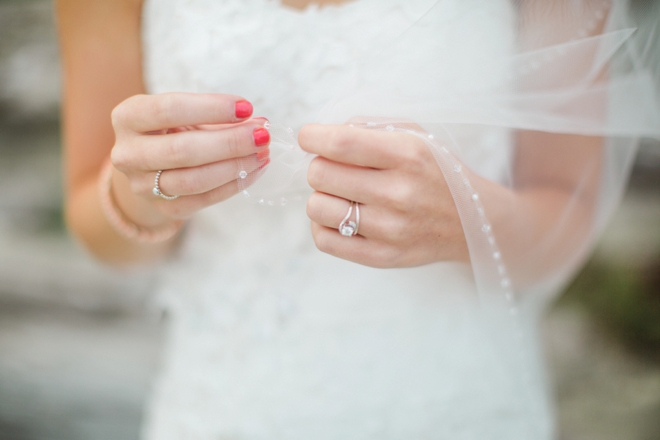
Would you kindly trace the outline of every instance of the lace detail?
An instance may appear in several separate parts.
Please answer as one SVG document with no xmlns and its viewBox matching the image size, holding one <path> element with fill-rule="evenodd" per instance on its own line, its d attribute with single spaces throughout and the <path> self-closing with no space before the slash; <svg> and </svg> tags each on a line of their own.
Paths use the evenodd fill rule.
<svg viewBox="0 0 660 440">
<path fill-rule="evenodd" d="M 352 1 L 338 6 L 329 5 L 321 9 L 313 5 L 302 11 L 282 6 L 276 1 L 256 0 L 190 1 L 161 0 L 147 2 L 145 9 L 145 62 L 147 83 L 152 93 L 174 90 L 197 92 L 218 92 L 239 94 L 251 100 L 259 114 L 274 115 L 295 129 L 314 120 L 315 115 L 332 95 L 334 87 L 349 79 L 352 72 L 345 66 L 402 32 L 435 2 L 429 0 L 406 2 L 387 0 Z"/>
<path fill-rule="evenodd" d="M 474 281 L 467 265 L 439 264 L 412 269 L 383 271 L 359 266 L 317 252 L 312 242 L 303 202 L 289 203 L 286 209 L 255 205 L 237 197 L 201 212 L 191 223 L 178 259 L 163 273 L 160 300 L 172 317 L 171 332 L 162 373 L 152 401 L 145 430 L 146 439 L 349 439 L 456 438 L 473 439 L 550 438 L 551 428 L 543 389 L 535 388 L 535 417 L 518 399 L 520 369 L 510 354 L 493 349 L 487 315 L 476 304 Z M 144 56 L 146 81 L 150 92 L 182 91 L 235 93 L 252 101 L 257 113 L 296 128 L 313 121 L 337 86 L 353 78 L 352 61 L 378 50 L 381 44 L 404 31 L 434 4 L 436 0 L 357 0 L 340 5 L 298 11 L 268 0 L 147 0 L 144 7 Z M 472 138 L 475 152 L 462 152 L 482 174 L 500 180 L 509 140 L 506 131 L 495 129 L 462 131 L 456 127 L 455 135 Z M 448 7 L 508 9 L 507 1 L 447 0 Z M 523 331 L 532 334 L 534 322 L 523 317 Z M 526 354 L 530 363 L 536 351 L 532 344 Z M 482 23 L 492 23 L 486 13 Z"/>
</svg>

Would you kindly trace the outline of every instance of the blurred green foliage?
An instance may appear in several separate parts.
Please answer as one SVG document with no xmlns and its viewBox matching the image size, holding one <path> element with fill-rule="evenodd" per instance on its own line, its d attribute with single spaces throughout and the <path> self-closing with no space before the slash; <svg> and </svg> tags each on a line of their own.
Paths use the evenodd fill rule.
<svg viewBox="0 0 660 440">
<path fill-rule="evenodd" d="M 632 266 L 626 267 L 594 258 L 583 269 L 560 299 L 558 305 L 579 305 L 588 311 L 598 323 L 635 352 L 660 361 L 660 256 L 641 267 Z"/>
</svg>

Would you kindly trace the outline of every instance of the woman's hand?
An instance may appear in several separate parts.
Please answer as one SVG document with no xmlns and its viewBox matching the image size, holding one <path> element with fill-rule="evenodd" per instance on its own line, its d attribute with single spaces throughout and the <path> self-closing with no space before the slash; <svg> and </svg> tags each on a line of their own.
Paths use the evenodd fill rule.
<svg viewBox="0 0 660 440">
<path fill-rule="evenodd" d="M 56 5 L 64 78 L 63 113 L 64 155 L 66 176 L 65 212 L 68 229 L 96 256 L 109 264 L 124 265 L 155 261 L 168 255 L 176 242 L 175 238 L 157 243 L 138 242 L 117 229 L 118 222 L 108 218 L 108 205 L 99 192 L 101 171 L 110 155 L 113 162 L 110 200 L 127 222 L 157 231 L 168 231 L 176 219 L 186 218 L 203 207 L 228 198 L 238 190 L 237 179 L 242 171 L 250 172 L 254 178 L 267 159 L 268 132 L 259 130 L 265 121 L 250 119 L 251 107 L 246 103 L 236 106 L 242 98 L 217 94 L 187 94 L 179 93 L 145 96 L 142 41 L 142 0 L 89 1 L 85 0 L 57 0 Z M 152 193 L 157 170 L 163 170 L 159 185 L 162 193 L 181 196 L 175 200 L 162 200 Z"/>
<path fill-rule="evenodd" d="M 341 258 L 369 266 L 384 268 L 417 266 L 434 262 L 451 260 L 468 261 L 468 250 L 457 209 L 438 165 L 425 142 L 413 135 L 405 133 L 376 131 L 347 126 L 309 125 L 300 130 L 299 144 L 305 151 L 319 155 L 311 163 L 307 179 L 315 191 L 308 201 L 307 212 L 312 221 L 312 232 L 317 247 L 322 251 Z M 337 228 L 349 210 L 350 200 L 360 204 L 359 236 L 343 237 Z"/>
<path fill-rule="evenodd" d="M 176 219 L 186 219 L 200 209 L 227 199 L 239 191 L 237 178 L 253 176 L 266 166 L 269 160 L 269 133 L 264 127 L 265 119 L 248 119 L 252 114 L 252 105 L 236 95 L 169 93 L 157 95 L 136 95 L 122 102 L 111 112 L 116 141 L 111 153 L 112 163 L 118 172 L 112 178 L 118 205 L 130 220 L 141 226 L 152 226 Z M 174 200 L 166 200 L 153 194 L 155 176 L 159 170 L 163 170 L 158 182 L 162 194 L 180 196 Z"/>
</svg>

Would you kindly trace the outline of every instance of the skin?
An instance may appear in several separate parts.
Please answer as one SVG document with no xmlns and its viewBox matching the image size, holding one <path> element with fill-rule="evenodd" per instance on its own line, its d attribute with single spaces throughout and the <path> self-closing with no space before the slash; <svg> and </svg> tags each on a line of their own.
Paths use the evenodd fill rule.
<svg viewBox="0 0 660 440">
<path fill-rule="evenodd" d="M 201 208 L 222 201 L 236 193 L 237 158 L 242 158 L 252 173 L 258 168 L 257 154 L 267 151 L 267 146 L 256 147 L 252 133 L 264 123 L 263 119 L 240 119 L 235 116 L 235 104 L 244 98 L 220 94 L 208 95 L 178 94 L 146 95 L 142 77 L 140 31 L 141 0 L 61 0 L 56 5 L 64 73 L 64 89 L 63 120 L 65 169 L 66 219 L 70 230 L 101 260 L 118 265 L 152 261 L 168 255 L 176 242 L 176 238 L 158 244 L 139 244 L 124 238 L 109 225 L 102 212 L 97 190 L 99 170 L 110 155 L 114 166 L 112 180 L 114 197 L 119 208 L 130 221 L 143 227 L 157 227 L 182 218 L 188 218 Z M 161 178 L 161 190 L 167 194 L 186 194 L 175 201 L 165 201 L 150 193 L 158 169 L 166 169 Z"/>
<path fill-rule="evenodd" d="M 438 261 L 456 260 L 468 261 L 469 257 L 460 219 L 445 180 L 428 147 L 416 137 L 403 133 L 375 132 L 355 127 L 319 125 L 304 126 L 299 135 L 299 143 L 304 150 L 319 155 L 311 164 L 308 173 L 308 181 L 315 190 L 308 202 L 307 212 L 312 222 L 312 232 L 317 247 L 324 252 L 355 262 L 380 268 L 417 266 Z M 359 236 L 346 239 L 337 232 L 337 226 L 347 212 L 347 199 L 360 203 L 361 217 Z"/>
<path fill-rule="evenodd" d="M 170 254 L 177 237 L 159 244 L 138 244 L 120 236 L 108 224 L 100 208 L 97 190 L 99 169 L 110 155 L 113 165 L 113 190 L 119 209 L 135 224 L 155 228 L 178 219 L 186 219 L 202 208 L 220 202 L 237 193 L 237 157 L 247 161 L 251 172 L 259 172 L 267 146 L 256 147 L 252 134 L 265 120 L 235 117 L 235 104 L 244 98 L 219 94 L 181 94 L 146 95 L 142 77 L 140 29 L 141 0 L 58 0 L 57 9 L 65 82 L 63 114 L 66 173 L 66 218 L 70 229 L 99 259 L 117 265 L 153 261 Z M 308 201 L 307 213 L 312 223 L 312 235 L 319 250 L 364 265 L 387 268 L 416 266 L 441 261 L 469 261 L 469 253 L 459 216 L 443 176 L 425 142 L 410 134 L 379 132 L 350 127 L 312 124 L 301 129 L 298 140 L 303 149 L 318 156 L 310 166 L 308 180 L 315 192 Z M 600 161 L 600 140 L 566 135 L 558 146 L 556 136 L 527 131 L 519 137 L 516 153 L 515 192 L 474 175 L 470 177 L 480 188 L 494 228 L 507 246 L 502 250 L 511 266 L 523 268 L 515 277 L 521 284 L 540 275 L 524 269 L 528 249 L 537 245 L 555 225 L 578 184 L 583 188 L 584 203 L 577 205 L 570 226 L 557 241 L 558 249 L 584 235 L 591 218 Z M 359 201 L 362 217 L 359 236 L 345 238 L 335 229 L 348 210 L 349 200 Z M 519 237 L 519 227 L 507 216 L 513 204 L 534 227 L 525 237 Z M 182 195 L 178 200 L 166 201 L 151 194 L 156 170 L 165 169 L 160 179 L 163 193 Z M 551 249 L 541 271 L 559 263 L 565 254 Z M 284 5 L 301 9 L 311 3 L 306 0 L 285 0 Z M 536 174 L 537 169 L 553 170 L 551 175 Z M 584 181 L 584 167 L 595 169 Z M 337 0 L 318 3 L 341 3 Z"/>
<path fill-rule="evenodd" d="M 299 135 L 299 143 L 306 151 L 319 155 L 310 166 L 307 179 L 315 191 L 308 201 L 307 212 L 312 221 L 312 231 L 316 245 L 320 250 L 344 259 L 379 268 L 410 267 L 441 261 L 469 261 L 469 254 L 459 215 L 444 178 L 426 144 L 418 138 L 404 133 L 373 132 L 348 126 L 315 125 L 304 126 Z M 581 247 L 589 233 L 600 173 L 602 141 L 594 137 L 558 135 L 527 131 L 519 133 L 515 158 L 515 191 L 485 179 L 469 170 L 465 170 L 473 186 L 478 189 L 514 281 L 520 286 L 531 284 L 549 270 L 562 264 Z M 361 203 L 360 236 L 347 239 L 339 234 L 336 228 L 347 212 L 349 199 Z M 550 243 L 545 243 L 550 231 L 556 231 Z"/>
</svg>

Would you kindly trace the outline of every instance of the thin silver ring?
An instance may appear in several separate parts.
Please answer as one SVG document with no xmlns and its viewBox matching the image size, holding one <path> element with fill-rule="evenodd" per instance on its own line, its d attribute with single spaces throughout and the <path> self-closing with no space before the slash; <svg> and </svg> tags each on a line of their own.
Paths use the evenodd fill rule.
<svg viewBox="0 0 660 440">
<path fill-rule="evenodd" d="M 158 196 L 166 200 L 174 200 L 178 198 L 180 196 L 176 195 L 172 196 L 162 193 L 159 186 L 159 182 L 161 175 L 163 172 L 163 170 L 159 170 L 156 175 L 154 183 L 154 187 L 152 191 L 154 195 Z"/>
<path fill-rule="evenodd" d="M 359 228 L 360 220 L 360 216 L 359 203 L 352 201 L 350 201 L 349 209 L 346 215 L 342 221 L 339 225 L 338 230 L 341 235 L 347 237 L 351 237 L 357 235 Z M 354 205 L 355 206 L 356 216 L 356 220 L 354 221 L 350 220 L 353 210 Z"/>
</svg>

